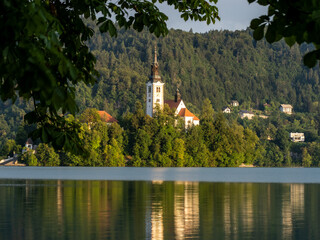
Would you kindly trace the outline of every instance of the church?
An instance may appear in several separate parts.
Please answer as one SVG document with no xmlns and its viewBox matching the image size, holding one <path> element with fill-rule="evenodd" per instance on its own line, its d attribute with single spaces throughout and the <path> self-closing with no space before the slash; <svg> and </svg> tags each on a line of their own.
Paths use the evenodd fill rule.
<svg viewBox="0 0 320 240">
<path fill-rule="evenodd" d="M 151 66 L 151 74 L 149 80 L 146 84 L 147 95 L 146 102 L 146 114 L 152 117 L 154 112 L 157 105 L 159 105 L 162 110 L 165 104 L 168 104 L 169 107 L 175 111 L 175 114 L 180 116 L 183 120 L 186 128 L 190 127 L 194 125 L 199 125 L 200 121 L 196 116 L 187 109 L 182 99 L 178 89 L 176 90 L 175 99 L 173 100 L 164 100 L 164 85 L 159 74 L 159 65 L 157 59 L 157 52 L 155 48 L 154 56 L 154 60 Z"/>
</svg>

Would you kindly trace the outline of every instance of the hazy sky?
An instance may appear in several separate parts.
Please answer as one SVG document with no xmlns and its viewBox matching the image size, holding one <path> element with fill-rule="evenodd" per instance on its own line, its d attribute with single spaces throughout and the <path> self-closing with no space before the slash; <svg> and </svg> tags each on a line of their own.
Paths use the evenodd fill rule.
<svg viewBox="0 0 320 240">
<path fill-rule="evenodd" d="M 169 19 L 168 26 L 169 28 L 180 29 L 188 31 L 192 28 L 194 32 L 206 32 L 215 29 L 219 30 L 222 29 L 236 30 L 245 29 L 250 25 L 250 21 L 254 18 L 266 13 L 268 8 L 255 4 L 248 4 L 247 0 L 218 0 L 217 6 L 219 10 L 219 15 L 222 21 L 218 21 L 214 24 L 208 25 L 204 22 L 195 22 L 190 20 L 186 22 L 180 18 L 180 14 L 172 7 L 162 5 L 158 7 L 165 12 Z"/>
</svg>

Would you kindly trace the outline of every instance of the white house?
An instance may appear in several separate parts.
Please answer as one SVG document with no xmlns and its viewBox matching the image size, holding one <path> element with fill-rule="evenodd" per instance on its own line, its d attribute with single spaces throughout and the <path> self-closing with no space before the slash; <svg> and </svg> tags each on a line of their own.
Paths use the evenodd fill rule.
<svg viewBox="0 0 320 240">
<path fill-rule="evenodd" d="M 292 105 L 288 104 L 281 104 L 280 107 L 280 111 L 287 114 L 291 115 L 292 113 L 293 108 Z"/>
<path fill-rule="evenodd" d="M 164 104 L 168 104 L 170 108 L 175 109 L 175 114 L 180 116 L 184 121 L 186 129 L 187 128 L 193 125 L 199 125 L 199 119 L 192 113 L 187 109 L 182 99 L 178 89 L 177 88 L 176 94 L 174 100 L 164 100 L 164 85 L 159 74 L 159 65 L 157 59 L 157 52 L 155 48 L 154 61 L 151 66 L 151 74 L 149 80 L 146 84 L 147 95 L 146 100 L 146 114 L 152 117 L 155 111 L 157 104 L 163 110 Z"/>
<path fill-rule="evenodd" d="M 239 102 L 236 100 L 232 100 L 230 104 L 232 107 L 238 107 L 239 106 Z"/>
<path fill-rule="evenodd" d="M 255 116 L 253 112 L 245 110 L 241 110 L 239 113 L 241 118 L 243 119 L 244 118 L 248 118 L 250 120 Z"/>
<path fill-rule="evenodd" d="M 258 118 L 267 119 L 268 117 L 268 116 L 261 114 L 256 116 L 260 117 Z"/>
<path fill-rule="evenodd" d="M 25 147 L 29 149 L 33 149 L 33 142 L 31 138 L 28 138 L 25 144 Z"/>
<path fill-rule="evenodd" d="M 295 133 L 291 132 L 290 135 L 291 141 L 294 142 L 304 142 L 305 140 L 305 138 L 304 133 L 297 133 L 297 132 Z"/>
<path fill-rule="evenodd" d="M 25 146 L 22 150 L 22 154 L 23 153 L 29 150 L 36 150 L 37 146 L 38 145 L 34 145 L 32 139 L 30 138 L 28 138 L 25 144 Z"/>
<path fill-rule="evenodd" d="M 231 113 L 231 109 L 228 107 L 224 107 L 222 110 L 223 113 Z"/>
</svg>

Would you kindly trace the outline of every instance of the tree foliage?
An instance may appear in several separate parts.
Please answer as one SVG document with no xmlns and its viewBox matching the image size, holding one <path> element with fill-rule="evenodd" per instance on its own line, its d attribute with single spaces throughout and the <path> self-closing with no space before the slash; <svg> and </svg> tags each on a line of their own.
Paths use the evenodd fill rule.
<svg viewBox="0 0 320 240">
<path fill-rule="evenodd" d="M 58 166 L 60 165 L 60 161 L 59 156 L 54 150 L 52 147 L 44 143 L 40 143 L 37 148 L 36 151 L 35 157 L 37 158 L 39 167 L 40 166 Z"/>
<path fill-rule="evenodd" d="M 311 68 L 315 66 L 320 57 L 320 2 L 316 0 L 299 0 L 295 1 L 285 0 L 248 0 L 249 3 L 256 2 L 263 6 L 268 6 L 268 14 L 252 20 L 250 27 L 254 30 L 253 37 L 257 40 L 261 40 L 264 36 L 269 43 L 276 42 L 284 38 L 286 43 L 291 47 L 296 43 L 300 45 L 303 43 L 314 44 L 315 49 L 309 51 L 303 58 L 305 65 Z"/>
<path fill-rule="evenodd" d="M 29 124 L 38 123 L 38 130 L 32 135 L 36 138 L 40 137 L 43 142 L 52 142 L 55 148 L 63 148 L 71 152 L 83 151 L 78 132 L 80 127 L 67 121 L 60 114 L 70 113 L 74 114 L 79 110 L 75 101 L 75 86 L 80 83 L 89 84 L 94 84 L 98 74 L 94 67 L 96 60 L 85 43 L 93 36 L 93 30 L 84 23 L 84 19 L 96 20 L 97 15 L 102 16 L 95 22 L 99 27 L 100 32 L 108 32 L 112 37 L 117 35 L 115 24 L 122 28 L 127 29 L 131 27 L 137 31 L 141 31 L 146 28 L 157 36 L 166 35 L 168 31 L 166 24 L 167 16 L 161 12 L 155 4 L 156 2 L 163 3 L 173 6 L 181 15 L 186 20 L 190 18 L 194 20 L 205 21 L 209 24 L 219 18 L 216 6 L 212 5 L 217 0 L 183 1 L 172 0 L 166 1 L 143 1 L 129 0 L 113 1 L 101 0 L 97 1 L 75 0 L 62 1 L 58 0 L 47 1 L 43 0 L 37 0 L 25 1 L 13 0 L 11 1 L 1 1 L 0 6 L 1 11 L 0 18 L 1 22 L 0 28 L 2 43 L 0 47 L 1 56 L 0 61 L 0 95 L 3 102 L 10 99 L 14 102 L 18 97 L 33 101 L 34 109 L 25 115 L 25 119 Z M 114 17 L 115 23 L 110 20 Z"/>
<path fill-rule="evenodd" d="M 26 164 L 28 166 L 37 166 L 39 165 L 37 157 L 31 152 L 33 151 L 28 151 L 24 152 L 20 157 L 20 160 L 21 162 Z"/>
</svg>

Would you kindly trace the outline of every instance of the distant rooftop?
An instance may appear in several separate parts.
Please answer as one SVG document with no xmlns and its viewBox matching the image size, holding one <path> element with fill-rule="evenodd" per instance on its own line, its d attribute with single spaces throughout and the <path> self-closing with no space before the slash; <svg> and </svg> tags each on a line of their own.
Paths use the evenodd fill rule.
<svg viewBox="0 0 320 240">
<path fill-rule="evenodd" d="M 281 104 L 281 107 L 284 108 L 293 108 L 292 105 L 288 104 Z"/>
<path fill-rule="evenodd" d="M 179 116 L 184 117 L 193 117 L 194 120 L 199 120 L 199 118 L 198 118 L 186 108 L 182 108 L 178 114 Z"/>
<path fill-rule="evenodd" d="M 253 112 L 246 110 L 240 110 L 240 113 L 243 113 L 254 114 Z"/>
<path fill-rule="evenodd" d="M 116 119 L 106 112 L 104 111 L 98 111 L 100 117 L 103 122 L 111 123 L 118 122 L 117 119 Z"/>
<path fill-rule="evenodd" d="M 181 99 L 177 101 L 173 100 L 164 100 L 164 103 L 170 105 L 168 106 L 172 109 L 176 109 L 179 105 L 182 100 Z"/>
</svg>

